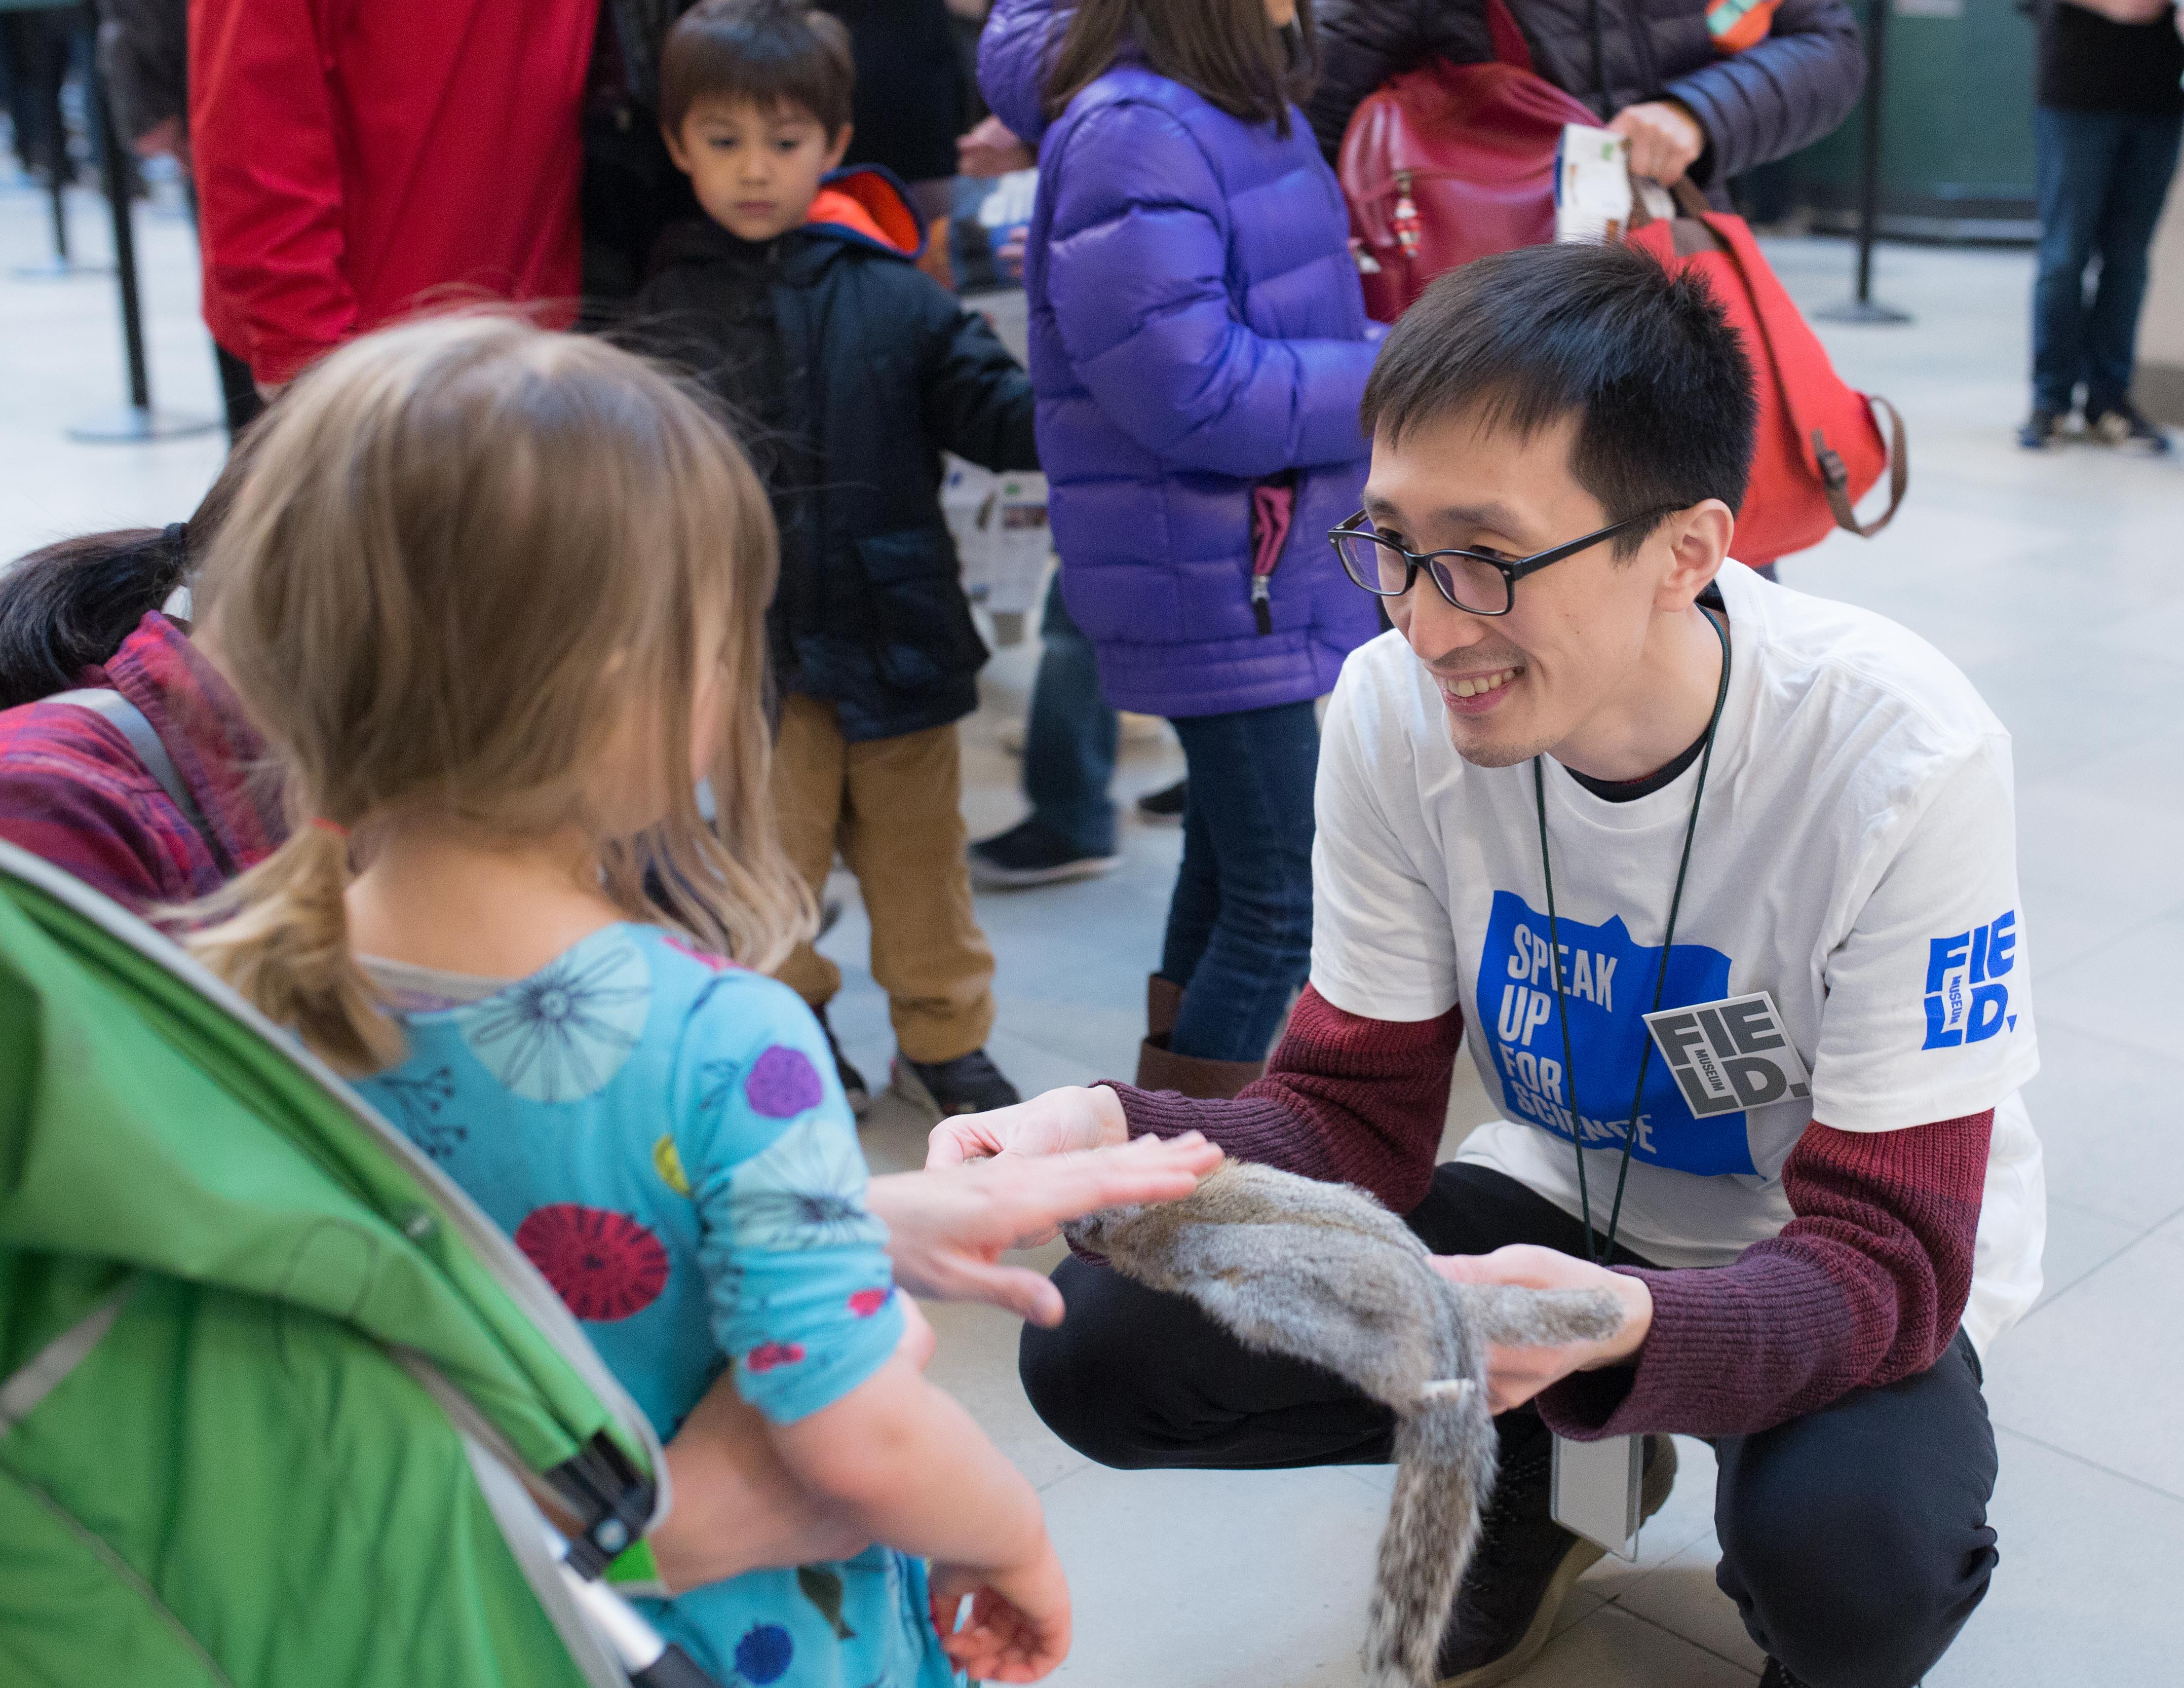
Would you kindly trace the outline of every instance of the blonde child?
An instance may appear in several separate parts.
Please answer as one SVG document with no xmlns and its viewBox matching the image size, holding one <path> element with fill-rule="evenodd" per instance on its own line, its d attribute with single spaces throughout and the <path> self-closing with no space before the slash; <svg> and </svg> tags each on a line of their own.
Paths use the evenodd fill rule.
<svg viewBox="0 0 2184 1688">
<path fill-rule="evenodd" d="M 765 495 L 736 447 L 692 400 L 644 364 L 604 344 L 476 317 L 415 323 L 353 343 L 301 379 L 266 424 L 251 472 L 199 581 L 201 627 L 285 766 L 292 838 L 216 900 L 194 947 L 247 995 L 342 1067 L 506 1228 L 564 1298 L 665 1438 L 727 1367 L 792 1475 L 882 1545 L 841 1564 L 756 1572 L 677 1595 L 655 1615 L 722 1683 L 939 1688 L 960 1676 L 1033 1681 L 1067 1652 L 1068 1596 L 1033 1491 L 899 1348 L 905 1324 L 849 1113 L 818 1026 L 792 991 L 761 975 L 809 926 L 809 898 L 775 841 L 759 681 L 775 543 Z M 693 803 L 696 778 L 710 778 L 720 819 L 709 829 Z"/>
</svg>

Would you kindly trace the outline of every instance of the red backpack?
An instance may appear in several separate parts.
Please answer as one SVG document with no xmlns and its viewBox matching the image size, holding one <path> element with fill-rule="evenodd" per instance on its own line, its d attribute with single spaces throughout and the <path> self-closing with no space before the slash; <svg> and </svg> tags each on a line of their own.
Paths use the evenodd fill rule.
<svg viewBox="0 0 2184 1688">
<path fill-rule="evenodd" d="M 1764 260 L 1742 218 L 1713 211 L 1687 179 L 1673 189 L 1680 214 L 1672 220 L 1648 220 L 1641 207 L 1635 210 L 1628 243 L 1649 252 L 1671 271 L 1699 272 L 1743 338 L 1755 375 L 1758 420 L 1749 490 L 1737 517 L 1732 551 L 1738 560 L 1756 566 L 1818 544 L 1836 526 L 1864 538 L 1880 532 L 1897 512 L 1908 483 L 1908 450 L 1903 420 L 1892 405 L 1851 388 L 1836 374 L 1825 349 Z M 1879 478 L 1885 465 L 1890 474 L 1887 508 L 1870 523 L 1860 523 L 1852 506 Z M 1891 437 L 1885 444 L 1872 407 L 1878 403 L 1890 413 Z"/>
</svg>

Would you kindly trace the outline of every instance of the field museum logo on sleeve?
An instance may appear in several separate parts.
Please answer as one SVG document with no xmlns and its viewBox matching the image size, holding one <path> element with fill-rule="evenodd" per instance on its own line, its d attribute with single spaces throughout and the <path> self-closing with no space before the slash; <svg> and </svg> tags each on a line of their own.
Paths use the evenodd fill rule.
<svg viewBox="0 0 2184 1688">
<path fill-rule="evenodd" d="M 1925 1035 L 1922 1048 L 1930 1050 L 1981 1042 L 2016 1025 L 2017 1016 L 2009 1010 L 2009 987 L 2003 981 L 2016 965 L 2017 916 L 2013 909 L 1971 931 L 1930 940 L 1924 998 Z"/>
</svg>

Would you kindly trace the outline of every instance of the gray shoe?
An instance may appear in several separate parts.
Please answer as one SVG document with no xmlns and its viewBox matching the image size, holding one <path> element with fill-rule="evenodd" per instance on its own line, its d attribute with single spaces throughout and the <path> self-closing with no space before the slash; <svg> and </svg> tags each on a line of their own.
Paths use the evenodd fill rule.
<svg viewBox="0 0 2184 1688">
<path fill-rule="evenodd" d="M 2087 433 L 2103 444 L 2118 448 L 2129 447 L 2148 456 L 2165 456 L 2173 450 L 2167 433 L 2126 400 L 2088 418 Z"/>
</svg>

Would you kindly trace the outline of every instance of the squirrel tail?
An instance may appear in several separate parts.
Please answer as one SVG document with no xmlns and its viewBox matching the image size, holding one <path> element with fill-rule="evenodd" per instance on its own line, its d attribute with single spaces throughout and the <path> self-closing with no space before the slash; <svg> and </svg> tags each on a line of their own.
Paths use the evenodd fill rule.
<svg viewBox="0 0 2184 1688">
<path fill-rule="evenodd" d="M 1380 1542 L 1363 1659 L 1368 1688 L 1430 1688 L 1436 1677 L 1436 1661 L 1462 1576 L 1476 1543 L 1481 1516 L 1490 1497 L 1497 1467 L 1498 1442 L 1483 1387 L 1475 1383 L 1458 1395 L 1399 1419 L 1394 1449 L 1399 1468 L 1390 1513 Z"/>
</svg>

